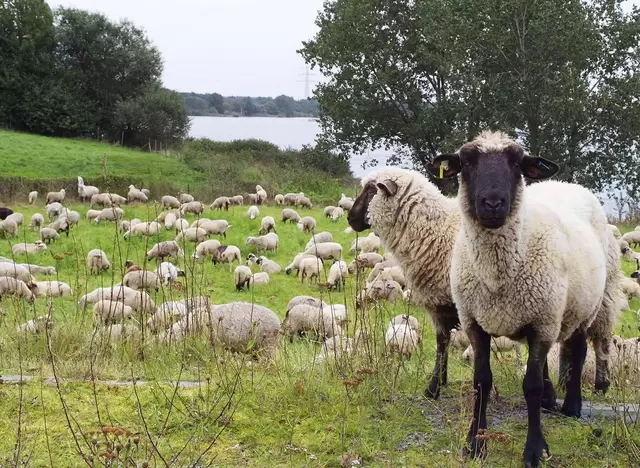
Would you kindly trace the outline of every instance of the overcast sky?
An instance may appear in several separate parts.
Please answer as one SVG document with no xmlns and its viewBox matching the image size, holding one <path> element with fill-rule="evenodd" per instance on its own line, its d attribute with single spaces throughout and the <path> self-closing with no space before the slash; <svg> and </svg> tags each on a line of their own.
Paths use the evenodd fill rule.
<svg viewBox="0 0 640 468">
<path fill-rule="evenodd" d="M 161 52 L 165 62 L 163 80 L 166 87 L 180 91 L 215 92 L 227 95 L 276 96 L 282 94 L 303 98 L 305 63 L 296 52 L 303 40 L 311 38 L 317 30 L 314 21 L 324 0 L 67 0 L 57 1 L 49 0 L 50 6 L 55 7 L 60 5 L 101 12 L 115 20 L 127 18 L 146 30 L 150 38 Z M 640 0 L 627 3 L 640 4 Z"/>
</svg>

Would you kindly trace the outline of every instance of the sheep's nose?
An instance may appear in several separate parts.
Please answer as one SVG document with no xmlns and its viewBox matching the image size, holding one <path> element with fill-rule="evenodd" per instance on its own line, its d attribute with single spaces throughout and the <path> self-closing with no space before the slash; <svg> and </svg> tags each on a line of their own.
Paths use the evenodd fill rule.
<svg viewBox="0 0 640 468">
<path fill-rule="evenodd" d="M 492 211 L 496 211 L 504 205 L 504 200 L 500 198 L 483 198 L 482 201 L 483 205 L 487 208 Z"/>
</svg>

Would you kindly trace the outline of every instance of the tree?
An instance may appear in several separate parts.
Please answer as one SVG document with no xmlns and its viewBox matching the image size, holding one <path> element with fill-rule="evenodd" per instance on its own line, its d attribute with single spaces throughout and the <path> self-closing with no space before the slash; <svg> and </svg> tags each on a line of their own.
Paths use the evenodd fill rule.
<svg viewBox="0 0 640 468">
<path fill-rule="evenodd" d="M 247 97 L 243 99 L 242 106 L 242 113 L 246 116 L 251 116 L 255 115 L 256 111 L 256 106 L 251 98 L 252 97 Z"/>
<path fill-rule="evenodd" d="M 184 98 L 184 102 L 188 110 L 190 111 L 191 115 L 206 115 L 206 110 L 208 107 L 208 103 L 203 99 L 196 96 L 189 96 Z"/>
<path fill-rule="evenodd" d="M 224 112 L 223 103 L 224 105 L 224 100 L 223 96 L 218 93 L 214 93 L 210 94 L 205 94 L 205 98 L 208 103 L 210 107 L 215 108 L 218 113 L 223 114 Z"/>
<path fill-rule="evenodd" d="M 273 100 L 269 100 L 271 101 L 268 101 L 264 104 L 265 110 L 268 115 L 278 115 L 279 113 L 279 109 L 278 107 Z"/>
<path fill-rule="evenodd" d="M 278 108 L 280 113 L 285 115 L 287 117 L 294 117 L 294 109 L 295 101 L 291 97 L 283 95 L 275 97 L 274 101 Z"/>
</svg>

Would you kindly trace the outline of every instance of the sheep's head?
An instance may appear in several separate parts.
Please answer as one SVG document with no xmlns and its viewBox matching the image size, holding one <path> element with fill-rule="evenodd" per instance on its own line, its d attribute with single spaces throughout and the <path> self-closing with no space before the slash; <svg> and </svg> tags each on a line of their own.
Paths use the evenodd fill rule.
<svg viewBox="0 0 640 468">
<path fill-rule="evenodd" d="M 502 227 L 513 210 L 517 205 L 524 186 L 523 176 L 533 180 L 543 180 L 553 176 L 559 169 L 556 164 L 545 159 L 528 155 L 520 145 L 501 132 L 485 131 L 472 141 L 462 146 L 457 153 L 439 155 L 427 169 L 436 177 L 449 178 L 461 174 L 460 190 L 462 207 L 466 214 L 486 228 L 493 229 Z"/>
</svg>

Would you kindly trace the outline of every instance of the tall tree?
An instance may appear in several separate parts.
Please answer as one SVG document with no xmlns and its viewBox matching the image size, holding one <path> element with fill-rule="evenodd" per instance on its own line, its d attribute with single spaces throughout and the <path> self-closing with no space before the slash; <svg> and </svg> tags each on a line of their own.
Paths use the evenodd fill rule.
<svg viewBox="0 0 640 468">
<path fill-rule="evenodd" d="M 292 97 L 284 95 L 280 95 L 275 98 L 274 101 L 278 108 L 281 114 L 283 114 L 287 117 L 294 117 L 294 108 L 295 102 Z"/>
<path fill-rule="evenodd" d="M 242 111 L 243 115 L 248 116 L 252 116 L 256 114 L 256 106 L 251 97 L 247 97 L 243 99 L 242 106 Z"/>
</svg>

